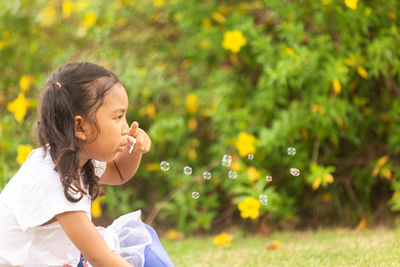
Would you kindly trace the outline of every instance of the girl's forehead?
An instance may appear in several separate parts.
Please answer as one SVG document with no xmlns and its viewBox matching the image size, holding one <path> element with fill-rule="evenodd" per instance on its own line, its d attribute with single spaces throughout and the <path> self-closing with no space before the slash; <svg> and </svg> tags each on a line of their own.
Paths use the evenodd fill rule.
<svg viewBox="0 0 400 267">
<path fill-rule="evenodd" d="M 106 106 L 115 107 L 116 105 L 121 106 L 128 106 L 128 96 L 126 91 L 122 84 L 118 83 L 117 82 L 110 90 L 106 95 L 104 101 L 103 105 Z"/>
</svg>

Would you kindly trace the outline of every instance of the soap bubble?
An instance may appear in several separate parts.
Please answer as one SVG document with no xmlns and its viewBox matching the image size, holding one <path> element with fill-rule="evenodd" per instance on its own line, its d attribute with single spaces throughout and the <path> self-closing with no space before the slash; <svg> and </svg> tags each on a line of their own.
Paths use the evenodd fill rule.
<svg viewBox="0 0 400 267">
<path fill-rule="evenodd" d="M 267 182 L 271 182 L 272 180 L 272 176 L 266 176 L 266 180 Z"/>
<path fill-rule="evenodd" d="M 184 173 L 187 175 L 191 175 L 192 173 L 192 168 L 189 166 L 185 166 L 184 169 Z"/>
<path fill-rule="evenodd" d="M 203 177 L 205 180 L 209 180 L 213 177 L 212 176 L 211 172 L 205 171 L 203 173 Z"/>
<path fill-rule="evenodd" d="M 296 149 L 293 147 L 289 147 L 287 150 L 288 155 L 292 156 L 296 154 Z"/>
<path fill-rule="evenodd" d="M 228 173 L 228 177 L 232 179 L 236 179 L 237 177 L 237 172 L 233 170 L 230 170 Z"/>
<path fill-rule="evenodd" d="M 300 173 L 299 169 L 295 168 L 291 168 L 290 170 L 290 174 L 294 176 L 299 176 L 300 174 Z"/>
<path fill-rule="evenodd" d="M 193 192 L 192 195 L 193 200 L 194 199 L 198 199 L 200 195 L 198 192 Z"/>
<path fill-rule="evenodd" d="M 168 171 L 170 168 L 170 164 L 166 161 L 162 161 L 160 164 L 160 166 L 161 170 L 166 171 Z"/>
<path fill-rule="evenodd" d="M 224 155 L 221 162 L 222 162 L 222 166 L 226 167 L 230 167 L 232 163 L 232 158 L 231 156 L 226 154 L 227 155 Z"/>
<path fill-rule="evenodd" d="M 267 205 L 268 203 L 268 199 L 266 194 L 260 194 L 259 196 L 259 200 L 261 205 Z"/>
<path fill-rule="evenodd" d="M 252 154 L 248 154 L 248 159 L 252 160 L 253 158 L 254 160 L 254 155 Z"/>
</svg>

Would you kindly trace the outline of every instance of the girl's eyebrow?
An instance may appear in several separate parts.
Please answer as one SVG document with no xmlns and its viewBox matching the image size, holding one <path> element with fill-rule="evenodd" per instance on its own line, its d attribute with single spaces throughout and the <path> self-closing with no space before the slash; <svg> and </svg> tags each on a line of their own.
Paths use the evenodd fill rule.
<svg viewBox="0 0 400 267">
<path fill-rule="evenodd" d="M 128 108 L 118 108 L 114 110 L 113 113 L 125 112 L 127 109 Z"/>
</svg>

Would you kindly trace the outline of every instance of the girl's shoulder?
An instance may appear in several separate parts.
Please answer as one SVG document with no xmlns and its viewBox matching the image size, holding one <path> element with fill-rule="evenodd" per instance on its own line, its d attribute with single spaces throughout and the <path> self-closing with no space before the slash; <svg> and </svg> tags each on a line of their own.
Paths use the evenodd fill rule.
<svg viewBox="0 0 400 267">
<path fill-rule="evenodd" d="M 61 183 L 59 178 L 59 174 L 55 171 L 55 165 L 51 158 L 50 154 L 45 152 L 44 148 L 38 148 L 31 151 L 26 160 L 14 176 L 10 180 L 1 193 L 0 198 L 2 200 L 15 198 L 19 196 L 29 199 L 33 199 L 38 195 L 44 192 L 60 191 Z"/>
<path fill-rule="evenodd" d="M 55 169 L 55 165 L 51 157 L 49 152 L 45 153 L 45 148 L 41 147 L 32 150 L 23 164 L 19 170 L 12 179 L 16 178 L 20 179 L 39 180 L 45 179 L 50 176 L 59 176 Z"/>
<path fill-rule="evenodd" d="M 80 210 L 84 211 L 90 216 L 90 200 L 85 194 L 79 202 L 71 202 L 66 199 L 59 174 L 54 170 L 55 166 L 49 153 L 44 154 L 44 148 L 39 148 L 32 151 L 20 169 L 1 192 L 0 199 L 10 210 L 16 217 L 22 229 L 25 230 L 31 227 L 40 225 L 49 220 L 57 214 L 67 211 Z M 79 199 L 80 194 L 71 194 L 74 198 Z"/>
</svg>

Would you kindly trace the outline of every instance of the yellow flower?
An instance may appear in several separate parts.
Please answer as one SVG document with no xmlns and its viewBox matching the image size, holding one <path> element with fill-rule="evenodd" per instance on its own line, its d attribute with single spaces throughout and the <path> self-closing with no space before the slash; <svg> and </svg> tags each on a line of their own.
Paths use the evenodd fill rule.
<svg viewBox="0 0 400 267">
<path fill-rule="evenodd" d="M 235 144 L 239 152 L 239 155 L 242 157 L 246 156 L 249 154 L 254 154 L 256 150 L 255 144 L 257 140 L 254 136 L 250 135 L 245 132 L 241 132 Z"/>
<path fill-rule="evenodd" d="M 122 9 L 124 5 L 124 2 L 121 0 L 117 0 L 119 1 L 113 1 L 113 9 L 117 10 L 117 11 Z"/>
<path fill-rule="evenodd" d="M 196 130 L 197 126 L 197 120 L 192 118 L 190 119 L 189 119 L 187 123 L 188 123 L 188 126 L 189 128 L 192 132 Z"/>
<path fill-rule="evenodd" d="M 230 168 L 232 170 L 236 171 L 236 172 L 240 171 L 241 168 L 240 165 L 238 157 L 237 157 L 235 153 L 233 156 L 232 154 L 232 162 Z"/>
<path fill-rule="evenodd" d="M 234 53 L 238 53 L 242 47 L 246 44 L 246 40 L 241 31 L 237 30 L 232 30 L 234 31 L 228 31 L 224 33 L 224 36 L 222 44 L 223 48 L 224 48 L 233 52 Z"/>
<path fill-rule="evenodd" d="M 238 204 L 238 209 L 239 209 L 241 213 L 240 214 L 242 218 L 247 218 L 249 217 L 253 219 L 257 218 L 259 214 L 259 210 L 260 206 L 261 205 L 259 201 L 251 197 L 247 198 Z"/>
<path fill-rule="evenodd" d="M 333 183 L 334 182 L 334 178 L 333 177 L 330 173 L 326 173 L 324 176 L 324 180 L 329 183 Z"/>
<path fill-rule="evenodd" d="M 381 173 L 381 175 L 385 178 L 389 180 L 392 178 L 392 174 L 390 170 L 386 167 L 384 168 L 382 168 Z"/>
<path fill-rule="evenodd" d="M 294 52 L 293 48 L 286 48 L 286 54 L 291 55 L 294 53 Z"/>
<path fill-rule="evenodd" d="M 365 218 L 362 218 L 357 226 L 357 230 L 364 230 L 368 228 L 369 227 L 367 223 Z"/>
<path fill-rule="evenodd" d="M 77 1 L 76 2 L 76 10 L 79 12 L 84 10 L 88 8 L 92 3 L 92 1 L 90 0 L 79 0 Z"/>
<path fill-rule="evenodd" d="M 149 118 L 152 119 L 154 118 L 156 113 L 156 109 L 154 104 L 149 104 L 147 105 L 146 106 L 146 113 Z"/>
<path fill-rule="evenodd" d="M 344 1 L 346 6 L 354 10 L 357 8 L 357 4 L 358 0 L 346 0 Z"/>
<path fill-rule="evenodd" d="M 164 0 L 154 0 L 153 3 L 154 6 L 157 7 L 162 7 L 164 4 Z"/>
<path fill-rule="evenodd" d="M 17 152 L 18 150 L 17 157 L 17 161 L 21 166 L 24 163 L 29 154 L 32 150 L 33 149 L 31 145 L 18 145 Z"/>
<path fill-rule="evenodd" d="M 101 217 L 102 213 L 101 206 L 100 207 L 100 202 L 99 198 L 97 198 L 92 202 L 91 211 L 93 218 L 97 218 Z"/>
<path fill-rule="evenodd" d="M 364 68 L 359 66 L 358 68 L 357 66 L 357 71 L 360 76 L 365 79 L 369 78 L 368 77 L 368 73 Z"/>
<path fill-rule="evenodd" d="M 189 149 L 188 150 L 188 158 L 191 160 L 193 160 L 197 158 L 197 153 L 195 149 L 191 148 Z"/>
<path fill-rule="evenodd" d="M 317 104 L 312 104 L 311 107 L 310 107 L 313 112 L 318 111 L 320 115 L 324 114 L 324 109 L 321 105 Z"/>
<path fill-rule="evenodd" d="M 232 235 L 226 233 L 222 233 L 214 237 L 213 242 L 213 244 L 219 247 L 223 247 L 226 246 L 226 247 L 230 246 L 230 244 L 232 239 Z"/>
<path fill-rule="evenodd" d="M 198 98 L 196 94 L 192 93 L 191 93 L 186 96 L 186 107 L 187 111 L 189 114 L 193 114 L 198 110 L 199 106 L 197 102 Z"/>
<path fill-rule="evenodd" d="M 213 19 L 218 22 L 218 23 L 223 24 L 225 23 L 226 19 L 223 15 L 217 12 L 213 12 L 211 15 L 212 19 Z"/>
<path fill-rule="evenodd" d="M 179 240 L 183 238 L 183 234 L 182 233 L 172 229 L 173 230 L 168 230 L 166 234 L 166 238 L 172 240 Z"/>
<path fill-rule="evenodd" d="M 335 77 L 332 81 L 332 86 L 336 95 L 339 95 L 341 92 L 341 85 L 338 79 L 336 78 Z"/>
<path fill-rule="evenodd" d="M 334 178 L 330 173 L 326 173 L 325 175 L 324 173 L 323 180 L 328 183 L 332 183 L 334 182 Z M 314 190 L 318 189 L 319 185 L 321 184 L 322 180 L 319 176 L 316 180 L 315 179 L 312 186 Z"/>
<path fill-rule="evenodd" d="M 209 29 L 213 28 L 212 27 L 211 21 L 207 18 L 203 18 L 202 21 L 202 25 L 203 23 L 204 28 Z"/>
<path fill-rule="evenodd" d="M 183 17 L 181 13 L 178 12 L 174 14 L 173 17 L 174 21 L 177 22 L 181 21 Z"/>
<path fill-rule="evenodd" d="M 29 100 L 25 98 L 25 97 L 22 91 L 18 95 L 18 97 L 14 100 L 12 102 L 8 103 L 7 108 L 10 112 L 14 113 L 15 119 L 20 123 L 22 123 L 24 121 L 24 117 L 27 111 L 29 104 Z"/>
<path fill-rule="evenodd" d="M 0 40 L 0 50 L 1 50 L 7 46 L 8 46 L 9 42 L 5 40 Z"/>
<path fill-rule="evenodd" d="M 384 155 L 386 156 L 382 156 L 378 161 L 377 164 L 380 168 L 381 167 L 387 162 L 389 158 L 388 155 Z"/>
<path fill-rule="evenodd" d="M 345 60 L 345 64 L 349 66 L 353 67 L 356 65 L 357 59 L 356 61 L 356 56 L 353 54 L 352 54 Z"/>
<path fill-rule="evenodd" d="M 317 177 L 319 178 L 317 178 L 313 181 L 312 188 L 313 190 L 317 190 L 319 187 L 321 183 L 321 178 Z"/>
<path fill-rule="evenodd" d="M 266 247 L 267 250 L 278 250 L 283 248 L 283 246 L 281 242 L 275 240 L 273 241 L 269 244 Z"/>
<path fill-rule="evenodd" d="M 63 1 L 62 8 L 62 14 L 63 18 L 67 18 L 70 17 L 71 13 L 75 10 L 75 5 L 69 0 L 65 0 L 67 1 Z"/>
<path fill-rule="evenodd" d="M 50 5 L 49 5 L 45 7 L 39 12 L 39 22 L 42 26 L 47 27 L 53 25 L 55 22 L 57 17 L 56 14 L 56 9 L 54 6 Z"/>
<path fill-rule="evenodd" d="M 376 166 L 373 168 L 373 172 L 372 173 L 375 178 L 379 173 L 380 169 L 380 167 Z"/>
<path fill-rule="evenodd" d="M 94 13 L 90 11 L 86 13 L 84 17 L 84 25 L 87 27 L 85 28 L 90 28 L 96 24 L 97 19 L 97 15 Z"/>
<path fill-rule="evenodd" d="M 145 164 L 145 169 L 149 171 L 154 171 L 159 169 L 160 167 L 160 163 L 149 163 Z"/>
<path fill-rule="evenodd" d="M 247 175 L 250 181 L 251 180 L 253 182 L 259 178 L 260 176 L 260 172 L 257 171 L 256 168 L 255 168 L 251 166 L 252 167 L 247 168 Z"/>
<path fill-rule="evenodd" d="M 32 83 L 34 79 L 35 78 L 31 75 L 23 75 L 20 79 L 19 83 L 20 85 L 21 90 L 25 93 L 27 93 L 29 90 Z"/>
</svg>

